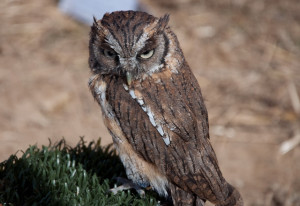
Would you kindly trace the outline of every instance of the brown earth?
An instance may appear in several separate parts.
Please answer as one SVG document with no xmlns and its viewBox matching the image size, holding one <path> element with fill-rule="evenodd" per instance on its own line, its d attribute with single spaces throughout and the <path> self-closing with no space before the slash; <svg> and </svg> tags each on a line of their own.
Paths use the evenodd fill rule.
<svg viewBox="0 0 300 206">
<path fill-rule="evenodd" d="M 159 16 L 165 13 L 171 14 L 170 24 L 178 37 L 186 57 L 198 80 L 205 98 L 209 114 L 211 139 L 217 154 L 221 168 L 226 178 L 241 191 L 246 205 L 300 205 L 300 149 L 297 145 L 284 155 L 279 151 L 282 143 L 289 140 L 299 141 L 300 137 L 300 2 L 296 0 L 275 1 L 269 0 L 246 0 L 202 1 L 190 0 L 156 1 L 143 0 L 144 6 L 152 13 Z M 56 1 L 46 0 L 41 1 L 37 0 L 1 0 L 0 6 L 0 162 L 19 150 L 23 150 L 34 144 L 48 144 L 48 137 L 53 142 L 64 137 L 71 146 L 79 142 L 79 136 L 84 136 L 87 142 L 102 136 L 102 144 L 110 143 L 111 139 L 102 123 L 100 109 L 89 93 L 87 82 L 90 75 L 87 62 L 88 50 L 89 27 L 78 23 L 60 12 L 56 6 Z"/>
</svg>

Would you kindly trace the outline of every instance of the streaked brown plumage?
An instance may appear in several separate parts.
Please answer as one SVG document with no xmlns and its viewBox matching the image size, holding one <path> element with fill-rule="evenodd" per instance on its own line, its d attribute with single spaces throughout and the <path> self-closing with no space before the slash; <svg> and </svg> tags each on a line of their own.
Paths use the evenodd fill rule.
<svg viewBox="0 0 300 206">
<path fill-rule="evenodd" d="M 92 94 L 101 106 L 103 115 L 104 121 L 113 138 L 114 144 L 126 169 L 127 176 L 135 183 L 145 187 L 150 185 L 161 195 L 171 195 L 174 205 L 203 205 L 206 200 L 218 205 L 243 205 L 241 196 L 235 188 L 225 181 L 219 168 L 216 156 L 209 140 L 209 128 L 207 111 L 201 93 L 199 85 L 186 62 L 175 35 L 168 26 L 168 16 L 157 18 L 143 12 L 127 11 L 122 11 L 105 14 L 102 20 L 95 21 L 91 31 L 89 64 L 93 74 L 89 83 Z"/>
</svg>

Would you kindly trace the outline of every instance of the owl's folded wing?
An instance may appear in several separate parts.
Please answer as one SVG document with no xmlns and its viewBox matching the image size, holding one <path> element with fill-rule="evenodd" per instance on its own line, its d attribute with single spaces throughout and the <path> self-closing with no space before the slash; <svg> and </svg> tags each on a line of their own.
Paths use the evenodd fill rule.
<svg viewBox="0 0 300 206">
<path fill-rule="evenodd" d="M 197 194 L 200 198 L 213 200 L 216 199 L 222 199 L 228 192 L 226 183 L 219 169 L 217 159 L 209 140 L 208 121 L 207 111 L 202 97 L 200 88 L 196 79 L 187 66 L 185 70 L 181 70 L 181 74 L 162 72 L 147 79 L 142 82 L 141 90 L 141 99 L 144 101 L 139 103 L 140 107 L 145 107 L 145 111 L 151 123 L 157 130 L 164 142 L 165 143 L 158 143 L 158 148 L 156 158 L 160 160 L 159 165 L 163 164 L 167 174 L 173 183 L 179 186 L 186 191 L 190 191 Z M 153 141 L 158 141 L 158 135 L 154 138 L 150 135 Z M 139 101 L 139 92 L 134 97 Z M 147 136 L 142 137 L 147 139 Z M 146 144 L 145 148 L 149 147 Z"/>
<path fill-rule="evenodd" d="M 151 77 L 144 80 L 141 84 L 140 88 L 137 88 L 135 92 L 135 97 L 139 104 L 147 114 L 152 124 L 158 131 L 167 145 L 172 141 L 172 136 L 176 136 L 186 141 L 199 141 L 199 138 L 209 138 L 208 127 L 208 121 L 207 112 L 202 97 L 200 88 L 196 79 L 189 69 L 184 69 L 180 74 L 172 73 L 166 71 L 156 74 Z"/>
<path fill-rule="evenodd" d="M 125 83 L 112 79 L 108 86 L 107 97 L 114 110 L 116 117 L 120 122 L 120 126 L 131 144 L 144 150 L 144 141 L 152 142 L 156 141 L 160 142 L 163 140 L 165 146 L 169 146 L 174 141 L 180 141 L 189 142 L 196 144 L 203 139 L 209 139 L 207 112 L 204 104 L 199 86 L 196 79 L 188 67 L 179 73 L 173 73 L 167 70 L 152 75 L 146 78 L 134 87 L 128 87 Z"/>
<path fill-rule="evenodd" d="M 172 182 L 187 191 L 192 191 L 205 199 L 216 198 L 215 195 L 222 195 L 221 191 L 225 181 L 218 167 L 217 159 L 209 141 L 207 114 L 203 101 L 198 83 L 193 75 L 188 70 L 180 74 L 173 74 L 168 76 L 163 73 L 143 81 L 140 87 L 130 88 L 116 79 L 112 79 L 108 86 L 107 94 L 108 102 L 112 107 L 116 118 L 119 122 L 122 131 L 136 153 L 137 153 L 146 161 L 154 164 L 168 176 Z M 213 195 L 211 191 L 218 191 Z"/>
</svg>

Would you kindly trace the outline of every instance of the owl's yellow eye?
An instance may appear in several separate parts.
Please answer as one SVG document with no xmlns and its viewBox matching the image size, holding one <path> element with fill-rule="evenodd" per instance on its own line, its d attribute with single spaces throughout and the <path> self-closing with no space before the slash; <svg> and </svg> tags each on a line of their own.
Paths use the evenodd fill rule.
<svg viewBox="0 0 300 206">
<path fill-rule="evenodd" d="M 148 59 L 148 58 L 152 57 L 153 53 L 154 55 L 154 50 L 149 50 L 145 52 L 140 55 L 140 57 L 144 59 Z"/>
<path fill-rule="evenodd" d="M 104 48 L 103 53 L 106 57 L 113 58 L 117 55 L 116 54 L 114 51 L 111 50 L 105 49 Z"/>
</svg>

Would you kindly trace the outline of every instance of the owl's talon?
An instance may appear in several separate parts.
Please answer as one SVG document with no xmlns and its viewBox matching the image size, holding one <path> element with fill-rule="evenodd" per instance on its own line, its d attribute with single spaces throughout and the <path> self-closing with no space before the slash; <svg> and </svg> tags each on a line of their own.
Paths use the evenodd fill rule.
<svg viewBox="0 0 300 206">
<path fill-rule="evenodd" d="M 116 179 L 118 183 L 119 183 L 123 184 L 119 186 L 114 188 L 109 189 L 109 191 L 113 193 L 114 195 L 118 193 L 120 191 L 122 191 L 130 189 L 135 189 L 138 194 L 142 197 L 145 197 L 145 191 L 138 185 L 127 179 L 119 177 L 116 178 Z"/>
</svg>

